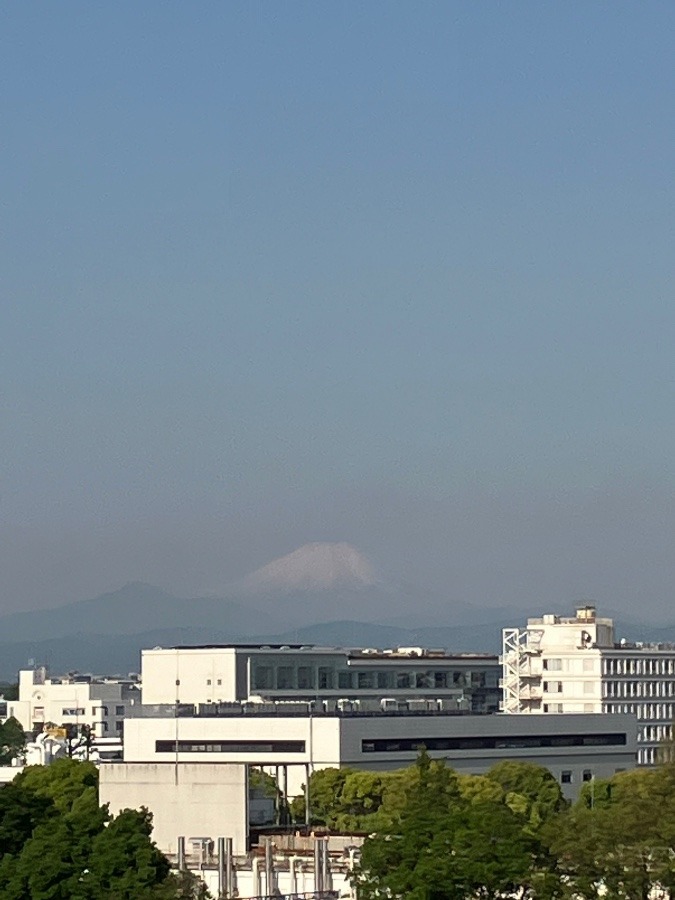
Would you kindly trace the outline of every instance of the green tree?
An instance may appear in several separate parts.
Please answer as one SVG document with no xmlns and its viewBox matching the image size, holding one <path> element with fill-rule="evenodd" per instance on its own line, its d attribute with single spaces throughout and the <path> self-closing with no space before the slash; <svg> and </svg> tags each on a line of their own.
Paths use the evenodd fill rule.
<svg viewBox="0 0 675 900">
<path fill-rule="evenodd" d="M 21 788 L 17 778 L 0 789 L 0 858 L 17 854 L 32 834 L 37 825 L 48 817 L 54 809 L 53 801 L 47 797 L 28 793 Z"/>
<path fill-rule="evenodd" d="M 335 827 L 336 817 L 342 812 L 341 801 L 342 790 L 345 782 L 352 770 L 347 768 L 328 768 L 314 771 L 309 778 L 310 812 L 311 823 Z M 296 822 L 304 822 L 305 814 L 305 802 L 304 795 L 293 799 L 291 806 L 293 817 Z"/>
<path fill-rule="evenodd" d="M 3 900 L 90 900 L 93 896 L 87 891 L 86 876 L 95 836 L 102 831 L 109 818 L 107 811 L 99 806 L 96 796 L 87 790 L 79 798 L 75 799 L 68 811 L 49 816 L 35 829 L 31 838 L 27 841 L 11 867 L 3 895 Z"/>
<path fill-rule="evenodd" d="M 17 682 L 8 682 L 2 681 L 0 684 L 0 698 L 9 701 L 15 701 L 19 699 L 19 687 Z"/>
<path fill-rule="evenodd" d="M 52 800 L 59 811 L 65 812 L 71 809 L 74 802 L 87 792 L 94 798 L 98 798 L 98 770 L 93 763 L 64 758 L 56 760 L 49 766 L 29 766 L 15 779 L 15 783 L 22 789 L 39 797 L 46 797 Z"/>
<path fill-rule="evenodd" d="M 487 773 L 487 777 L 500 785 L 505 795 L 505 802 L 523 821 L 531 834 L 536 834 L 542 824 L 560 812 L 567 805 L 558 782 L 549 770 L 542 766 L 525 762 L 504 760 L 494 765 Z"/>
<path fill-rule="evenodd" d="M 25 747 L 26 741 L 25 733 L 20 723 L 13 717 L 9 717 L 4 723 L 0 724 L 0 766 L 10 765 L 12 761 L 22 752 Z"/>
<path fill-rule="evenodd" d="M 408 794 L 405 806 L 401 809 L 395 829 L 372 836 L 364 843 L 360 864 L 354 876 L 359 895 L 364 900 L 376 900 L 383 897 L 405 897 L 411 900 L 459 900 L 464 898 L 463 888 L 458 871 L 458 861 L 451 853 L 455 831 L 458 825 L 459 791 L 457 787 L 454 805 L 449 806 L 441 800 L 447 793 L 446 771 L 433 764 L 425 752 L 417 760 L 413 791 Z"/>
<path fill-rule="evenodd" d="M 495 802 L 500 802 L 504 797 L 504 791 L 499 782 L 484 775 L 458 774 L 458 784 L 460 793 L 463 799 L 472 803 Z"/>
<path fill-rule="evenodd" d="M 151 840 L 151 817 L 147 810 L 124 810 L 94 837 L 88 862 L 87 882 L 91 897 L 97 900 L 141 900 L 152 895 L 152 890 L 166 880 L 170 871 L 168 862 Z"/>
<path fill-rule="evenodd" d="M 151 819 L 147 812 L 127 810 L 114 818 L 98 802 L 96 768 L 90 764 L 64 758 L 47 767 L 30 767 L 0 791 L 0 899 L 5 900 L 156 900 L 198 900 L 207 896 L 194 878 L 170 875 L 168 862 L 151 840 Z"/>
</svg>

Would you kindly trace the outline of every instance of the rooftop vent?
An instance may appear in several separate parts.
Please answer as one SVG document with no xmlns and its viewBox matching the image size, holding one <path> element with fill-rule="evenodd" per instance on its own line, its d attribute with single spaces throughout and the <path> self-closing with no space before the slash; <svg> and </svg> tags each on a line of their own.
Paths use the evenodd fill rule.
<svg viewBox="0 0 675 900">
<path fill-rule="evenodd" d="M 577 608 L 576 613 L 578 619 L 587 621 L 596 619 L 596 606 L 593 604 L 588 604 Z"/>
</svg>

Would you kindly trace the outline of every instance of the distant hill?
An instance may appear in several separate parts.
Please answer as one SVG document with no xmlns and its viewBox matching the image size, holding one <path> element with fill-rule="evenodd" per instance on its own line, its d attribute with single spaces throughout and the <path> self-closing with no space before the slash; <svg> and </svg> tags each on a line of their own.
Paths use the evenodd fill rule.
<svg viewBox="0 0 675 900">
<path fill-rule="evenodd" d="M 234 600 L 210 598 L 178 598 L 159 588 L 141 583 L 129 583 L 119 590 L 57 608 L 17 613 L 0 617 L 0 643 L 37 641 L 71 636 L 75 634 L 102 634 L 131 635 L 156 629 L 160 624 L 164 628 L 182 628 L 193 623 L 208 628 L 226 630 L 233 635 L 249 632 L 261 620 L 262 612 L 249 601 L 241 604 Z M 283 622 L 274 618 L 274 627 Z"/>
<path fill-rule="evenodd" d="M 118 590 L 58 608 L 17 613 L 0 617 L 0 678 L 13 679 L 18 669 L 27 665 L 29 660 L 48 665 L 56 673 L 73 670 L 113 674 L 139 670 L 141 648 L 196 643 L 301 643 L 349 647 L 427 646 L 457 651 L 499 652 L 502 627 L 524 625 L 528 616 L 550 611 L 544 602 L 536 610 L 474 607 L 387 579 L 361 552 L 347 544 L 313 543 L 265 565 L 246 578 L 225 588 L 221 597 L 181 598 L 151 585 L 131 582 Z M 662 622 L 645 627 L 615 614 L 617 636 L 637 640 L 675 640 L 675 629 Z M 601 610 L 601 614 L 612 615 L 612 610 Z M 572 613 L 572 605 L 561 613 Z"/>
<path fill-rule="evenodd" d="M 141 650 L 158 646 L 213 643 L 293 643 L 348 647 L 372 647 L 413 646 L 444 647 L 456 651 L 499 652 L 500 632 L 497 626 L 463 626 L 414 630 L 354 621 L 340 621 L 309 626 L 284 632 L 234 635 L 229 632 L 197 627 L 153 630 L 133 635 L 78 634 L 47 640 L 0 643 L 0 679 L 14 680 L 19 669 L 25 668 L 31 658 L 37 664 L 46 664 L 54 674 L 70 671 L 112 674 L 125 674 L 139 671 Z"/>
</svg>

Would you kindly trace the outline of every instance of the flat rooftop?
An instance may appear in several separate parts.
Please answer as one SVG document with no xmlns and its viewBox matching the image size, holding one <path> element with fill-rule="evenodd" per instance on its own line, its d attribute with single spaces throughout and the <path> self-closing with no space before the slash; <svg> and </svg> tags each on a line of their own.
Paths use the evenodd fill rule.
<svg viewBox="0 0 675 900">
<path fill-rule="evenodd" d="M 308 644 L 260 644 L 238 643 L 214 643 L 212 644 L 196 644 L 149 648 L 143 652 L 162 651 L 218 650 L 223 650 L 321 654 L 340 654 L 352 659 L 412 659 L 421 658 L 428 659 L 477 660 L 491 662 L 498 662 L 498 655 L 480 652 L 454 652 L 441 648 L 409 647 L 381 648 L 336 647 Z"/>
</svg>

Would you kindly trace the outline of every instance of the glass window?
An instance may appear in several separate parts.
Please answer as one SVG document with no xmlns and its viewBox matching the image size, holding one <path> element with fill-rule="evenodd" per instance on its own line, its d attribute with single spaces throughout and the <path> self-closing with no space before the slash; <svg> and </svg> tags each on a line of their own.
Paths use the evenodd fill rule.
<svg viewBox="0 0 675 900">
<path fill-rule="evenodd" d="M 334 683 L 334 673 L 331 667 L 319 667 L 318 672 L 318 681 L 319 689 L 328 690 L 333 689 Z"/>
<path fill-rule="evenodd" d="M 348 671 L 340 671 L 338 674 L 338 688 L 350 690 L 352 687 L 352 673 Z"/>
<path fill-rule="evenodd" d="M 565 770 L 561 772 L 561 783 L 568 784 L 572 783 L 572 772 L 569 770 Z"/>
<path fill-rule="evenodd" d="M 273 687 L 272 667 L 267 665 L 257 665 L 254 670 L 253 675 L 253 685 L 254 689 L 269 689 Z"/>
<path fill-rule="evenodd" d="M 294 671 L 293 666 L 279 666 L 277 669 L 277 689 L 290 689 L 295 686 Z"/>
<path fill-rule="evenodd" d="M 314 683 L 313 670 L 311 666 L 299 666 L 297 672 L 298 684 L 298 688 L 306 689 L 310 689 L 314 687 Z"/>
<path fill-rule="evenodd" d="M 377 687 L 381 689 L 388 689 L 394 687 L 394 681 L 393 672 L 383 670 L 377 672 Z"/>
<path fill-rule="evenodd" d="M 124 705 L 117 705 L 115 709 L 115 712 L 116 716 L 123 716 L 125 711 L 125 709 Z"/>
<path fill-rule="evenodd" d="M 375 677 L 375 673 L 371 671 L 357 672 L 357 683 L 359 689 L 370 689 L 374 687 Z"/>
<path fill-rule="evenodd" d="M 433 687 L 433 677 L 432 673 L 428 672 L 417 672 L 415 678 L 415 683 L 417 688 L 425 689 Z"/>
<path fill-rule="evenodd" d="M 592 771 L 587 769 L 583 771 L 582 775 L 582 779 L 585 783 L 586 782 L 592 781 L 593 778 Z"/>
<path fill-rule="evenodd" d="M 412 677 L 411 673 L 404 671 L 399 671 L 396 675 L 396 687 L 399 689 L 412 687 Z"/>
<path fill-rule="evenodd" d="M 543 664 L 544 670 L 551 671 L 562 671 L 562 659 L 558 658 L 552 658 L 548 659 L 544 659 Z"/>
</svg>

